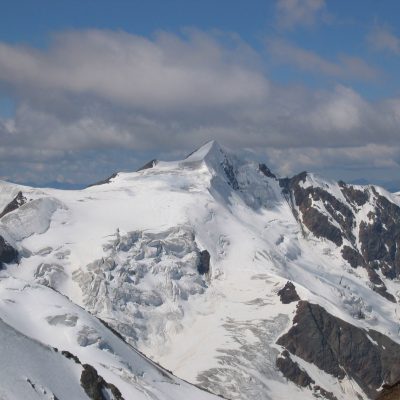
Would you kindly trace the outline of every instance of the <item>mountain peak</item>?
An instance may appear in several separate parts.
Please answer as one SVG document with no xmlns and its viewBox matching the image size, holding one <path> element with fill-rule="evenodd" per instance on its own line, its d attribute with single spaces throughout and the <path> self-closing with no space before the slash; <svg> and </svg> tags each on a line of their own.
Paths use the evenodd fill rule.
<svg viewBox="0 0 400 400">
<path fill-rule="evenodd" d="M 220 159 L 222 154 L 222 158 L 224 158 L 225 152 L 216 140 L 211 140 L 203 145 L 199 148 L 187 156 L 184 161 L 187 162 L 196 162 L 206 160 L 214 159 L 216 158 Z"/>
<path fill-rule="evenodd" d="M 238 155 L 210 140 L 182 161 L 150 161 L 141 172 L 121 173 L 107 185 L 86 191 L 37 190 L 0 182 L 0 289 L 0 351 L 16 361 L 6 364 L 11 373 L 0 374 L 0 392 L 18 400 L 32 397 L 32 389 L 57 391 L 57 398 L 84 399 L 82 382 L 88 382 L 86 365 L 93 367 L 90 382 L 100 382 L 110 395 L 109 380 L 125 399 L 145 397 L 146 391 L 155 393 L 154 399 L 162 398 L 208 400 L 219 398 L 189 386 L 160 367 L 165 367 L 185 379 L 225 397 L 245 400 L 296 397 L 300 400 L 320 398 L 344 400 L 380 398 L 381 387 L 393 387 L 400 382 L 398 312 L 400 291 L 397 246 L 400 241 L 400 200 L 378 188 L 338 184 L 304 172 L 289 178 L 277 179 L 267 166 L 248 159 L 240 148 Z M 54 368 L 56 380 L 64 373 L 68 388 L 59 388 L 47 377 Z M 41 368 L 28 360 L 50 360 Z M 156 368 L 140 352 L 160 362 Z M 46 354 L 35 345 L 37 340 L 46 345 Z M 221 367 L 221 353 L 232 368 Z M 12 386 L 14 376 L 25 384 Z M 138 348 L 139 352 L 124 343 L 123 339 Z M 250 330 L 251 336 L 241 334 L 244 328 Z M 125 380 L 125 376 L 132 377 L 132 384 Z"/>
<path fill-rule="evenodd" d="M 235 173 L 235 163 L 234 161 L 235 157 L 233 157 L 214 140 L 208 142 L 188 156 L 183 162 L 184 164 L 189 163 L 204 163 L 209 168 L 213 170 L 215 174 L 221 177 L 235 190 L 239 189 L 239 185 Z"/>
</svg>

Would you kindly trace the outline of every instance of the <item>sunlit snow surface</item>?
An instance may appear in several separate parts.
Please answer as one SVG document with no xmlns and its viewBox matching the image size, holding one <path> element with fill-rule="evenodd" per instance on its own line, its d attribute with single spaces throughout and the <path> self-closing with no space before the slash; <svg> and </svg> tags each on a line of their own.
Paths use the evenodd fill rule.
<svg viewBox="0 0 400 400">
<path fill-rule="evenodd" d="M 231 399 L 314 399 L 311 392 L 289 383 L 275 367 L 275 360 L 280 351 L 275 342 L 290 327 L 296 304 L 282 305 L 277 294 L 289 278 L 293 281 L 301 298 L 320 304 L 329 312 L 357 326 L 376 329 L 400 343 L 398 331 L 399 308 L 371 290 L 365 270 L 352 268 L 344 261 L 335 244 L 303 233 L 276 180 L 264 176 L 255 164 L 242 161 L 226 153 L 213 141 L 180 162 L 159 162 L 155 167 L 135 173 L 120 173 L 109 183 L 78 191 L 40 190 L 0 183 L 0 210 L 21 190 L 29 201 L 19 209 L 0 219 L 0 234 L 19 250 L 22 257 L 20 263 L 0 272 L 0 319 L 21 333 L 51 346 L 67 350 L 95 366 L 103 377 L 117 386 L 126 398 L 177 399 L 204 399 L 212 397 L 172 377 L 164 377 L 158 369 L 113 335 L 90 313 L 104 320 L 125 337 L 129 343 L 179 377 Z M 300 360 L 299 364 L 325 384 L 324 388 L 334 393 L 338 399 L 354 399 L 361 390 L 351 381 L 340 382 Z M 207 250 L 212 258 L 209 274 L 200 275 L 197 270 L 201 250 Z M 311 175 L 305 184 L 321 185 L 337 196 L 342 196 L 337 185 Z M 385 282 L 391 292 L 398 295 L 399 282 Z M 234 181 L 230 180 L 229 167 L 235 170 Z M 361 309 L 365 317 L 362 321 L 356 318 Z M 399 197 L 392 196 L 392 201 L 399 202 Z"/>
</svg>

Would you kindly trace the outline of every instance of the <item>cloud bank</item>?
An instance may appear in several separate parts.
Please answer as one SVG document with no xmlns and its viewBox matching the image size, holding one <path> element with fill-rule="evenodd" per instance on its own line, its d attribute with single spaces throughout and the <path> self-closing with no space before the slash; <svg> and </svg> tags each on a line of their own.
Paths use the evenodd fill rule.
<svg viewBox="0 0 400 400">
<path fill-rule="evenodd" d="M 398 166 L 399 156 L 400 98 L 371 103 L 349 86 L 338 84 L 331 90 L 314 90 L 297 86 L 280 86 L 269 79 L 260 55 L 235 35 L 186 30 L 180 36 L 161 32 L 150 39 L 122 32 L 89 30 L 57 34 L 50 46 L 42 50 L 0 43 L 0 90 L 15 100 L 17 107 L 14 118 L 0 118 L 0 166 L 3 176 L 12 179 L 72 179 L 86 181 L 110 167 L 116 151 L 122 166 L 130 166 L 150 154 L 180 155 L 210 139 L 216 139 L 230 148 L 250 147 L 269 157 L 282 173 L 296 172 L 299 167 L 323 167 L 335 163 L 348 163 L 351 158 L 354 165 L 365 165 L 365 160 L 371 157 L 378 165 L 381 158 L 389 166 Z M 361 74 L 367 79 L 376 73 L 359 59 L 344 58 L 335 64 L 301 49 L 293 49 L 289 43 L 277 40 L 269 51 L 299 66 L 340 78 Z M 323 5 L 322 1 L 309 1 L 316 13 Z M 285 8 L 298 3 L 287 1 Z M 295 23 L 300 17 L 292 17 Z"/>
</svg>

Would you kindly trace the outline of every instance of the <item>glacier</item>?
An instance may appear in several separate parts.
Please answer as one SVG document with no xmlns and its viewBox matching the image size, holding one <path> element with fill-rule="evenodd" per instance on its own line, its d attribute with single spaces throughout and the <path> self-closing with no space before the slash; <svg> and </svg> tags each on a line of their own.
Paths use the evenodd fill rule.
<svg viewBox="0 0 400 400">
<path fill-rule="evenodd" d="M 206 399 L 221 396 L 227 399 L 329 399 L 376 398 L 400 382 L 400 371 L 384 347 L 400 350 L 399 306 L 400 296 L 400 197 L 375 186 L 359 186 L 331 181 L 310 173 L 303 173 L 291 178 L 278 178 L 265 165 L 243 159 L 212 140 L 183 160 L 168 162 L 152 160 L 147 167 L 136 172 L 121 172 L 99 184 L 80 190 L 37 189 L 0 181 L 0 212 L 17 198 L 21 199 L 0 218 L 0 237 L 19 254 L 16 260 L 4 260 L 0 275 L 0 320 L 9 334 L 27 342 L 21 370 L 14 362 L 13 374 L 37 382 L 36 387 L 48 388 L 45 394 L 31 388 L 31 398 L 43 398 L 51 392 L 59 399 L 69 398 L 63 390 L 40 375 L 29 373 L 25 355 L 39 351 L 48 354 L 49 365 L 60 357 L 59 370 L 77 377 L 74 390 L 84 396 L 79 379 L 84 364 L 92 365 L 105 382 L 117 387 L 123 398 L 180 399 Z M 348 337 L 354 337 L 368 350 L 359 356 L 367 365 L 358 366 L 352 349 L 347 357 Z M 1 395 L 26 399 L 26 391 L 12 392 L 6 374 L 0 379 Z M 293 284 L 298 300 L 282 302 L 279 294 L 288 282 Z M 308 327 L 314 338 L 294 337 L 293 319 Z M 316 360 L 312 352 L 328 350 L 333 353 L 331 363 Z M 346 341 L 328 337 L 326 332 L 349 332 Z M 63 350 L 77 357 L 82 364 L 75 364 L 59 354 Z M 315 333 L 306 310 L 318 313 Z M 209 256 L 206 269 L 200 268 L 203 253 Z M 365 353 L 376 354 L 375 371 L 373 363 Z M 106 387 L 103 396 L 115 396 Z"/>
</svg>

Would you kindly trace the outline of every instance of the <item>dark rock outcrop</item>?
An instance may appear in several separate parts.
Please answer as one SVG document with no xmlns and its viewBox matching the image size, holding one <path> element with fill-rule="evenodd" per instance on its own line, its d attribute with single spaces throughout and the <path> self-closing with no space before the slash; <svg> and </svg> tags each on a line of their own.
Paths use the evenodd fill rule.
<svg viewBox="0 0 400 400">
<path fill-rule="evenodd" d="M 298 186 L 300 182 L 305 182 L 305 181 L 307 177 L 307 171 L 304 171 L 300 173 L 291 178 L 283 178 L 279 179 L 279 184 L 283 190 L 284 194 L 291 194 L 292 191 Z"/>
<path fill-rule="evenodd" d="M 118 174 L 119 173 L 113 173 L 112 175 L 105 179 L 92 184 L 87 186 L 88 187 L 98 186 L 101 185 L 110 183 L 114 177 L 115 178 Z"/>
<path fill-rule="evenodd" d="M 371 190 L 374 196 L 374 210 L 369 212 L 367 220 L 361 221 L 359 228 L 359 235 L 360 249 L 345 246 L 342 250 L 342 257 L 354 268 L 361 266 L 367 268 L 369 279 L 373 285 L 372 289 L 376 292 L 392 302 L 396 302 L 395 296 L 388 292 L 386 286 L 376 271 L 380 270 L 385 277 L 389 279 L 394 279 L 400 277 L 400 207 L 390 201 L 385 197 L 379 194 L 373 186 Z M 367 192 L 363 192 L 352 189 L 352 196 L 356 198 L 355 202 L 359 205 L 364 203 Z M 348 186 L 345 190 L 350 190 Z M 363 194 L 354 194 L 358 192 Z M 344 187 L 342 183 L 342 191 Z"/>
<path fill-rule="evenodd" d="M 330 223 L 328 217 L 320 212 L 316 209 L 310 206 L 307 206 L 303 204 L 300 209 L 302 213 L 303 217 L 303 222 L 306 227 L 317 237 L 323 237 L 331 241 L 337 245 L 337 246 L 341 246 L 343 244 L 343 240 L 341 232 L 339 228 Z"/>
<path fill-rule="evenodd" d="M 380 285 L 374 285 L 373 287 L 373 291 L 374 291 L 393 303 L 397 303 L 396 299 L 392 294 L 387 291 L 387 287 L 383 283 Z"/>
<path fill-rule="evenodd" d="M 347 238 L 351 241 L 354 241 L 352 230 L 354 226 L 354 217 L 351 209 L 327 191 L 319 187 L 310 186 L 305 188 L 300 184 L 305 182 L 307 177 L 307 173 L 303 172 L 291 178 L 279 179 L 280 186 L 283 188 L 283 192 L 289 199 L 293 209 L 297 206 L 300 213 L 300 217 L 295 211 L 295 216 L 317 237 L 322 237 L 328 239 L 340 247 L 343 243 L 343 236 Z M 312 204 L 318 200 L 330 216 L 323 214 Z M 330 218 L 338 223 L 341 229 L 334 225 L 330 220 Z"/>
<path fill-rule="evenodd" d="M 307 387 L 314 383 L 315 383 L 312 379 L 308 374 L 308 373 L 299 367 L 298 363 L 293 361 L 290 356 L 289 352 L 285 350 L 276 360 L 276 365 L 278 368 L 287 379 L 302 387 Z"/>
<path fill-rule="evenodd" d="M 75 363 L 80 364 L 82 364 L 81 363 L 78 357 L 75 355 L 66 350 L 62 350 L 64 351 L 61 351 L 61 354 L 68 359 L 70 359 L 74 361 Z"/>
<path fill-rule="evenodd" d="M 387 278 L 393 279 L 400 276 L 400 207 L 390 201 L 385 197 L 380 195 L 374 190 L 376 198 L 375 211 L 369 214 L 370 222 L 363 221 L 360 225 L 359 235 L 361 244 L 361 251 L 364 258 L 367 263 L 376 263 Z"/>
<path fill-rule="evenodd" d="M 106 382 L 97 372 L 95 368 L 88 364 L 84 364 L 83 369 L 80 380 L 81 384 L 89 398 L 93 400 L 108 400 L 109 396 L 105 392 L 107 389 L 110 390 L 115 400 L 124 400 L 119 390 L 113 385 Z"/>
<path fill-rule="evenodd" d="M 88 364 L 82 364 L 78 357 L 66 350 L 62 350 L 61 354 L 68 359 L 72 360 L 83 367 L 80 380 L 81 385 L 90 399 L 95 400 L 110 400 L 110 396 L 106 392 L 107 388 L 112 394 L 111 400 L 124 400 L 120 391 L 116 386 L 105 381 L 103 377 L 99 375 L 96 369 L 92 366 Z M 58 349 L 54 348 L 57 353 Z"/>
<path fill-rule="evenodd" d="M 327 373 L 341 380 L 346 376 L 354 380 L 364 391 L 369 397 L 374 398 L 378 395 L 377 391 L 383 384 L 392 385 L 400 380 L 400 365 L 399 361 L 400 345 L 396 343 L 386 336 L 374 330 L 367 331 L 352 325 L 330 314 L 321 306 L 304 301 L 300 301 L 298 305 L 292 328 L 285 334 L 278 339 L 277 343 L 291 353 L 316 366 Z"/>
<path fill-rule="evenodd" d="M 5 240 L 1 235 L 0 237 L 0 270 L 2 267 L 4 262 L 5 263 L 12 263 L 17 261 L 18 259 L 18 253 L 16 249 L 15 249 L 8 243 Z"/>
<path fill-rule="evenodd" d="M 379 394 L 376 399 L 377 400 L 399 400 L 400 398 L 400 382 L 395 383 L 397 384 L 391 385 L 383 385 L 382 391 Z"/>
<path fill-rule="evenodd" d="M 396 301 L 395 297 L 391 294 L 387 292 L 387 288 L 386 286 L 375 270 L 376 266 L 376 265 L 373 264 L 373 266 L 367 265 L 366 266 L 367 271 L 370 282 L 373 284 L 372 287 L 373 291 L 374 291 L 384 297 L 388 300 L 394 303 L 396 303 Z"/>
<path fill-rule="evenodd" d="M 7 214 L 17 209 L 26 203 L 26 199 L 23 195 L 21 191 L 19 191 L 15 198 L 9 203 L 7 205 L 0 214 L 0 218 L 1 218 Z"/>
<path fill-rule="evenodd" d="M 259 165 L 259 169 L 266 177 L 274 179 L 277 179 L 276 175 L 272 173 L 272 172 L 264 163 L 260 163 Z"/>
<path fill-rule="evenodd" d="M 288 281 L 283 288 L 278 291 L 278 295 L 280 296 L 280 299 L 283 304 L 287 304 L 301 300 L 297 293 L 294 285 L 292 282 Z"/>
<path fill-rule="evenodd" d="M 365 263 L 363 258 L 360 253 L 353 248 L 348 246 L 344 246 L 342 249 L 341 254 L 342 252 L 342 257 L 347 261 L 348 261 L 352 268 L 356 268 L 360 266 L 365 266 Z"/>
<path fill-rule="evenodd" d="M 313 393 L 316 398 L 321 398 L 325 400 L 338 400 L 336 396 L 331 392 L 329 392 L 318 385 L 315 385 L 313 388 Z"/>
<path fill-rule="evenodd" d="M 210 255 L 208 251 L 206 250 L 204 250 L 200 252 L 200 256 L 199 261 L 197 268 L 198 271 L 201 275 L 208 274 L 210 270 Z"/>
<path fill-rule="evenodd" d="M 307 173 L 303 172 L 291 178 L 278 179 L 283 192 L 291 206 L 294 214 L 302 227 L 305 226 L 315 237 L 328 239 L 339 247 L 343 245 L 345 238 L 348 242 L 341 249 L 342 256 L 353 268 L 362 267 L 366 268 L 374 291 L 392 302 L 396 302 L 396 298 L 388 292 L 386 286 L 376 271 L 380 270 L 387 279 L 394 279 L 400 277 L 400 207 L 378 192 L 373 186 L 363 189 L 359 189 L 340 181 L 339 186 L 342 193 L 346 200 L 338 199 L 323 187 L 303 186 L 307 178 Z M 361 207 L 369 202 L 374 209 L 368 214 L 368 218 L 360 223 L 357 227 L 356 216 Z M 359 240 L 356 242 L 355 234 L 357 228 Z M 318 201 L 318 206 L 314 205 Z"/>
<path fill-rule="evenodd" d="M 352 185 L 348 185 L 342 181 L 338 181 L 339 185 L 343 194 L 348 202 L 354 206 L 362 206 L 367 203 L 369 199 L 369 195 L 368 191 L 364 189 L 364 190 L 355 189 Z"/>
<path fill-rule="evenodd" d="M 392 302 L 396 302 L 396 298 L 391 294 L 377 272 L 381 271 L 384 276 L 389 279 L 394 279 L 400 277 L 400 207 L 390 201 L 385 197 L 379 194 L 375 188 L 371 186 L 371 191 L 374 197 L 374 209 L 368 213 L 368 219 L 360 222 L 359 227 L 359 249 L 354 243 L 353 247 L 344 246 L 342 250 L 342 256 L 354 268 L 361 266 L 367 269 L 368 275 L 374 291 Z M 340 183 L 342 190 L 346 196 L 353 204 L 362 205 L 369 199 L 369 195 L 367 191 L 360 191 Z"/>
<path fill-rule="evenodd" d="M 152 159 L 141 167 L 136 170 L 136 172 L 142 171 L 143 170 L 150 169 L 157 165 L 158 161 L 157 159 Z"/>
<path fill-rule="evenodd" d="M 226 156 L 225 157 L 225 158 L 221 165 L 223 169 L 227 179 L 229 185 L 235 190 L 239 190 L 239 186 L 233 166 Z"/>
<path fill-rule="evenodd" d="M 116 386 L 105 381 L 103 377 L 99 375 L 96 369 L 92 366 L 88 364 L 82 364 L 78 357 L 66 350 L 62 350 L 61 354 L 68 359 L 72 360 L 83 367 L 80 380 L 81 385 L 90 399 L 95 400 L 110 400 L 110 396 L 106 392 L 107 388 L 112 394 L 111 400 L 124 400 L 120 391 Z M 58 349 L 54 348 L 57 353 Z"/>
</svg>

